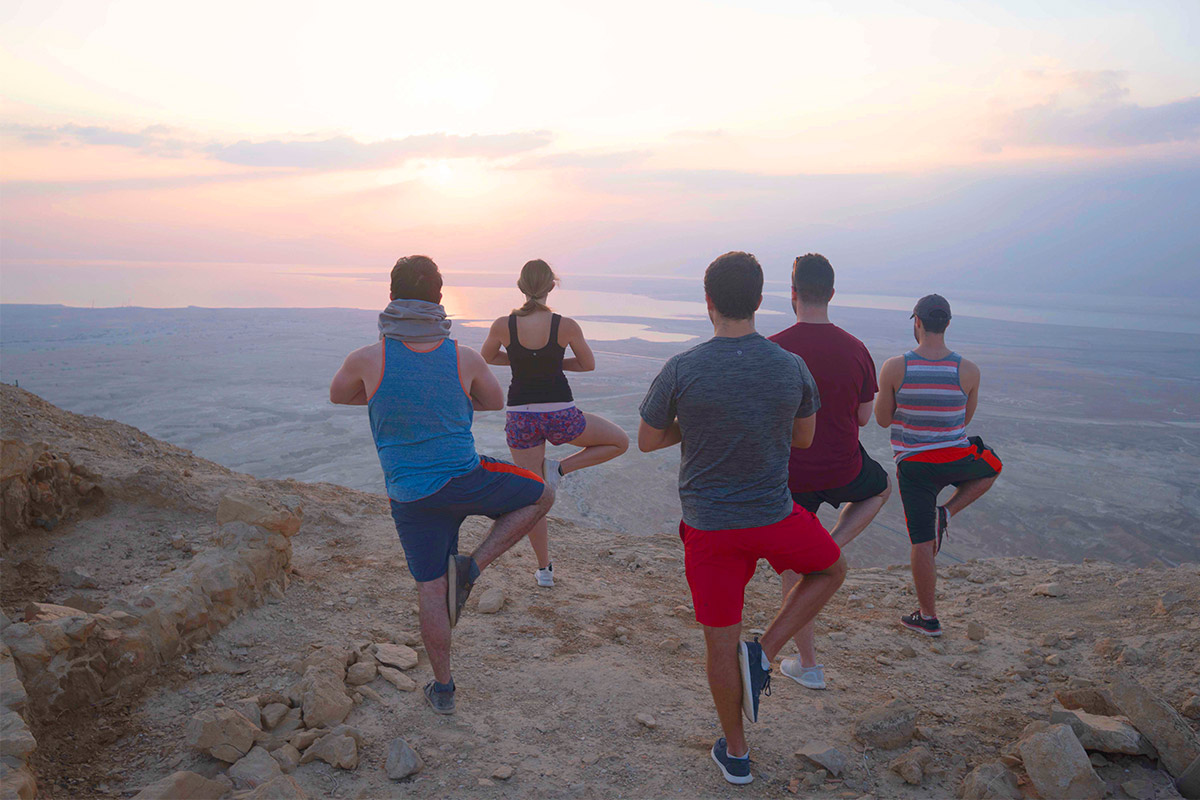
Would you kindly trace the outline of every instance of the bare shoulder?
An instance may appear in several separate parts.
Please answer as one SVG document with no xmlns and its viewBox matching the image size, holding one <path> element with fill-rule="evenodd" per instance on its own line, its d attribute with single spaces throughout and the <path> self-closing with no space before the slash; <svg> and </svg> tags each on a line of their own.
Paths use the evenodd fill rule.
<svg viewBox="0 0 1200 800">
<path fill-rule="evenodd" d="M 904 373 L 904 356 L 900 356 L 894 356 L 884 361 L 880 369 L 880 378 L 893 378 Z"/>
<path fill-rule="evenodd" d="M 480 353 L 472 348 L 461 344 L 457 344 L 458 356 L 460 364 L 465 368 L 472 369 L 486 367 L 486 363 Z"/>
<path fill-rule="evenodd" d="M 367 365 L 373 363 L 377 363 L 383 348 L 383 343 L 381 341 L 362 347 L 352 352 L 346 357 L 346 362 L 352 366 Z"/>
<path fill-rule="evenodd" d="M 965 358 L 961 358 L 959 371 L 961 382 L 966 383 L 973 384 L 978 382 L 982 372 L 976 363 Z"/>
<path fill-rule="evenodd" d="M 579 323 L 572 318 L 564 316 L 561 319 L 559 328 L 560 332 L 560 338 L 566 338 L 571 339 L 582 335 L 582 329 Z"/>
</svg>

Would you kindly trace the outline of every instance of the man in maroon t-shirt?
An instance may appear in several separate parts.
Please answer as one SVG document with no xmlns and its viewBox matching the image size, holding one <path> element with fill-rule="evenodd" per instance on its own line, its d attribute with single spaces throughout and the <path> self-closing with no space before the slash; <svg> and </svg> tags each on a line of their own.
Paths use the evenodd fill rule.
<svg viewBox="0 0 1200 800">
<path fill-rule="evenodd" d="M 865 344 L 828 320 L 828 305 L 834 293 L 834 270 L 825 256 L 810 254 L 795 259 L 792 276 L 792 302 L 797 318 L 796 324 L 768 338 L 803 359 L 817 383 L 822 405 L 816 414 L 816 433 L 810 449 L 792 449 L 789 464 L 789 487 L 795 502 L 814 515 L 823 502 L 836 508 L 846 503 L 830 533 L 839 546 L 843 548 L 868 526 L 887 500 L 891 490 L 886 470 L 866 453 L 859 442 L 859 429 L 870 421 L 877 386 L 875 366 Z M 813 630 L 811 623 L 794 637 L 799 655 L 783 659 L 780 671 L 808 688 L 825 689 L 823 666 L 816 663 Z M 781 575 L 785 598 L 800 576 L 787 571 Z"/>
</svg>

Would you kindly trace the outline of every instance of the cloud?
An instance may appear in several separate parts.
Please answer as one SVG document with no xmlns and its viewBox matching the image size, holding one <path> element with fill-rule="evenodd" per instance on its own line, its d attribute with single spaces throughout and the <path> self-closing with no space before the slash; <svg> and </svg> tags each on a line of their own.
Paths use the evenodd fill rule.
<svg viewBox="0 0 1200 800">
<path fill-rule="evenodd" d="M 624 150 L 622 151 L 592 152 L 560 152 L 525 158 L 513 165 L 513 169 L 618 169 L 638 163 L 653 155 L 651 150 Z"/>
<path fill-rule="evenodd" d="M 443 133 L 429 134 L 365 143 L 346 136 L 341 136 L 320 140 L 277 140 L 262 142 L 241 141 L 230 145 L 212 145 L 205 150 L 212 157 L 225 163 L 264 167 L 284 167 L 325 170 L 375 168 L 393 166 L 414 158 L 452 158 L 475 157 L 495 159 L 518 154 L 546 146 L 552 138 L 548 130 L 502 134 L 461 136 Z"/>
<path fill-rule="evenodd" d="M 322 139 L 298 138 L 255 142 L 244 140 L 233 143 L 203 142 L 177 135 L 176 130 L 159 124 L 137 131 L 126 131 L 98 126 L 67 124 L 56 126 L 36 126 L 6 123 L 0 130 L 30 146 L 71 145 L 124 147 L 159 156 L 178 156 L 191 153 L 225 163 L 243 166 L 316 170 L 347 170 L 396 166 L 407 160 L 421 158 L 504 158 L 538 149 L 552 142 L 552 134 L 546 130 L 497 134 L 458 135 L 445 133 L 424 134 L 364 143 L 346 135 Z"/>
<path fill-rule="evenodd" d="M 1115 148 L 1196 140 L 1200 139 L 1200 96 L 1188 97 L 1159 105 L 1147 106 L 1128 101 L 1127 73 L 1115 71 L 1077 71 L 1058 74 L 1036 71 L 1025 73 L 1036 82 L 1053 84 L 1054 90 L 1047 101 L 1015 110 L 1001 120 L 998 136 L 983 145 L 986 150 L 995 151 L 1007 146 L 1035 146 Z"/>
</svg>

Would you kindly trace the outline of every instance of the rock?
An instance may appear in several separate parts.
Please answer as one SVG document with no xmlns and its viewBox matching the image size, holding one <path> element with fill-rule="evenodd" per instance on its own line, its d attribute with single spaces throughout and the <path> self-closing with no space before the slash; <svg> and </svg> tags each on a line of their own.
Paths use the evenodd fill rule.
<svg viewBox="0 0 1200 800">
<path fill-rule="evenodd" d="M 393 643 L 377 643 L 372 646 L 373 655 L 379 664 L 396 668 L 402 670 L 407 670 L 416 666 L 418 662 L 418 656 L 415 650 L 407 646 Z"/>
<path fill-rule="evenodd" d="M 1099 768 L 1111 765 L 1111 763 L 1102 753 L 1094 752 L 1089 754 L 1089 760 L 1095 768 Z"/>
<path fill-rule="evenodd" d="M 404 673 L 396 669 L 384 666 L 378 667 L 378 674 L 400 691 L 411 692 L 417 688 L 416 682 Z"/>
<path fill-rule="evenodd" d="M 1153 783 L 1147 780 L 1134 779 L 1121 783 L 1121 789 L 1131 798 L 1135 800 L 1151 800 L 1155 797 L 1156 791 Z"/>
<path fill-rule="evenodd" d="M 917 652 L 911 645 L 905 644 L 899 650 L 901 656 L 906 659 L 916 658 Z"/>
<path fill-rule="evenodd" d="M 1063 595 L 1063 589 L 1061 585 L 1054 582 L 1036 585 L 1031 591 L 1031 595 L 1038 596 L 1059 597 Z"/>
<path fill-rule="evenodd" d="M 854 734 L 857 739 L 868 746 L 884 749 L 896 749 L 910 741 L 914 733 L 917 713 L 916 709 L 900 700 L 894 700 L 886 706 L 868 712 L 856 722 Z"/>
<path fill-rule="evenodd" d="M 1123 714 L 1149 741 L 1158 752 L 1160 762 L 1172 776 L 1179 778 L 1200 755 L 1200 742 L 1182 717 L 1168 704 L 1131 679 L 1127 677 L 1116 681 L 1111 688 L 1112 698 Z"/>
<path fill-rule="evenodd" d="M 280 703 L 271 703 L 261 709 L 260 715 L 263 725 L 266 730 L 272 730 L 281 722 L 291 709 L 287 705 Z"/>
<path fill-rule="evenodd" d="M 1021 741 L 1019 749 L 1024 767 L 1037 792 L 1044 798 L 1061 798 L 1065 800 L 1099 800 L 1106 792 L 1106 785 L 1095 773 L 1084 749 L 1069 726 L 1060 724 L 1052 726 Z"/>
<path fill-rule="evenodd" d="M 64 582 L 73 588 L 82 589 L 94 589 L 99 587 L 94 577 L 85 569 L 81 567 L 74 567 L 65 574 L 64 578 Z"/>
<path fill-rule="evenodd" d="M 132 800 L 178 800 L 183 797 L 192 800 L 219 800 L 227 791 L 226 785 L 216 780 L 210 780 L 194 772 L 186 771 L 179 771 L 144 788 L 134 796 Z"/>
<path fill-rule="evenodd" d="M 1184 702 L 1181 707 L 1181 711 L 1184 716 L 1194 719 L 1200 719 L 1200 696 L 1193 695 Z"/>
<path fill-rule="evenodd" d="M 251 697 L 236 700 L 228 704 L 229 707 L 239 712 L 249 720 L 257 727 L 263 728 L 259 705 L 256 698 Z"/>
<path fill-rule="evenodd" d="M 299 731 L 293 734 L 288 743 L 299 751 L 303 751 L 319 738 L 327 733 L 327 731 L 317 730 L 309 730 Z"/>
<path fill-rule="evenodd" d="M 304 726 L 310 728 L 325 727 L 342 722 L 353 707 L 353 701 L 345 692 L 343 681 L 333 673 L 313 670 L 307 679 L 301 700 L 302 715 Z"/>
<path fill-rule="evenodd" d="M 486 614 L 492 614 L 497 612 L 503 607 L 505 600 L 503 590 L 499 587 L 491 587 L 480 596 L 478 607 L 478 612 Z"/>
<path fill-rule="evenodd" d="M 1080 709 L 1088 713 L 1103 716 L 1118 716 L 1122 713 L 1106 690 L 1093 687 L 1086 687 L 1055 691 L 1055 697 L 1062 706 L 1067 709 Z"/>
<path fill-rule="evenodd" d="M 892 760 L 889 764 L 889 768 L 901 776 L 909 785 L 920 785 L 924 779 L 923 768 L 932 760 L 932 754 L 924 746 L 919 746 Z"/>
<path fill-rule="evenodd" d="M 981 641 L 985 638 L 987 633 L 985 628 L 977 622 L 973 621 L 969 621 L 967 627 L 967 635 L 970 640 L 975 641 Z"/>
<path fill-rule="evenodd" d="M 1156 755 L 1154 749 L 1141 733 L 1126 721 L 1116 717 L 1093 715 L 1081 710 L 1068 710 L 1059 708 L 1051 711 L 1050 720 L 1052 724 L 1066 724 L 1070 726 L 1083 747 L 1087 750 L 1113 754 L 1145 755 L 1151 757 Z"/>
<path fill-rule="evenodd" d="M 264 745 L 268 751 L 272 751 L 288 743 L 296 731 L 305 727 L 302 719 L 302 709 L 294 708 L 288 710 L 280 722 L 270 731 L 269 738 Z"/>
<path fill-rule="evenodd" d="M 1179 778 L 1176 785 L 1181 795 L 1190 800 L 1195 800 L 1200 797 L 1200 758 L 1196 758 Z"/>
<path fill-rule="evenodd" d="M 1023 796 L 1018 786 L 1018 780 L 1015 774 L 1000 761 L 990 761 L 980 765 L 964 779 L 961 797 L 965 800 L 1021 800 Z"/>
<path fill-rule="evenodd" d="M 1044 662 L 1046 665 L 1053 666 L 1058 666 L 1063 663 L 1063 659 L 1061 655 L 1057 653 L 1053 653 L 1045 657 Z"/>
<path fill-rule="evenodd" d="M 186 726 L 185 735 L 188 746 L 230 763 L 236 762 L 248 753 L 262 734 L 261 730 L 240 713 L 230 708 L 219 708 L 202 711 L 193 716 Z"/>
<path fill-rule="evenodd" d="M 357 742 L 354 737 L 343 733 L 339 734 L 330 733 L 323 736 L 306 749 L 300 760 L 300 764 L 305 764 L 318 759 L 338 768 L 349 770 L 355 769 L 358 764 Z"/>
<path fill-rule="evenodd" d="M 0 717 L 0 756 L 15 758 L 22 762 L 26 761 L 36 748 L 37 744 L 24 719 L 18 712 L 5 708 Z"/>
<path fill-rule="evenodd" d="M 963 670 L 967 668 L 971 663 L 966 659 L 960 658 L 955 660 L 950 664 L 953 669 Z"/>
<path fill-rule="evenodd" d="M 281 775 L 271 781 L 260 786 L 248 794 L 240 795 L 238 800 L 309 800 L 309 797 L 291 775 Z"/>
<path fill-rule="evenodd" d="M 291 537 L 300 530 L 303 517 L 302 511 L 299 507 L 289 508 L 282 503 L 240 494 L 230 494 L 221 498 L 217 512 L 217 521 L 220 526 L 236 521 L 258 526 L 272 532 Z"/>
<path fill-rule="evenodd" d="M 821 741 L 808 744 L 796 751 L 795 755 L 805 764 L 814 768 L 823 769 L 835 777 L 840 777 L 847 767 L 848 763 L 845 755 L 840 751 L 826 742 Z"/>
<path fill-rule="evenodd" d="M 396 738 L 390 744 L 385 766 L 388 777 L 392 780 L 400 780 L 421 771 L 424 765 L 419 755 L 401 738 Z"/>
<path fill-rule="evenodd" d="M 271 755 L 279 765 L 282 772 L 288 774 L 294 771 L 299 764 L 301 754 L 298 749 L 290 744 L 286 744 L 270 753 Z"/>
<path fill-rule="evenodd" d="M 652 715 L 647 712 L 639 712 L 634 717 L 635 721 L 641 725 L 649 729 L 653 729 L 657 727 L 657 721 Z"/>
<path fill-rule="evenodd" d="M 373 661 L 361 661 L 350 666 L 347 671 L 346 681 L 349 685 L 356 686 L 360 686 L 368 683 L 375 679 L 377 672 L 377 664 Z"/>
<path fill-rule="evenodd" d="M 253 789 L 266 783 L 282 774 L 280 764 L 263 747 L 257 746 L 252 748 L 247 755 L 233 764 L 228 771 L 228 775 L 233 780 L 235 789 Z"/>
<path fill-rule="evenodd" d="M 1162 614 L 1169 614 L 1186 599 L 1182 594 L 1172 591 L 1168 591 L 1159 598 L 1156 608 L 1157 613 Z"/>
<path fill-rule="evenodd" d="M 513 767 L 506 765 L 502 765 L 495 768 L 490 777 L 500 780 L 507 780 L 511 778 L 514 773 Z"/>
</svg>

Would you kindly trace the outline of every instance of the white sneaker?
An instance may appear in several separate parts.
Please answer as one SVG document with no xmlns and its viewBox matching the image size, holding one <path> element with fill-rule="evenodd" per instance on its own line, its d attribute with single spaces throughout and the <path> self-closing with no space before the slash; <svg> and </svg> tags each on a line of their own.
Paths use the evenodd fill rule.
<svg viewBox="0 0 1200 800">
<path fill-rule="evenodd" d="M 818 665 L 808 668 L 801 666 L 799 656 L 792 656 L 783 659 L 779 668 L 783 674 L 809 689 L 820 690 L 827 689 L 822 665 Z"/>
<path fill-rule="evenodd" d="M 534 576 L 537 586 L 549 588 L 554 586 L 554 580 L 553 565 L 551 564 L 544 568 L 540 568 L 535 571 Z"/>
</svg>

